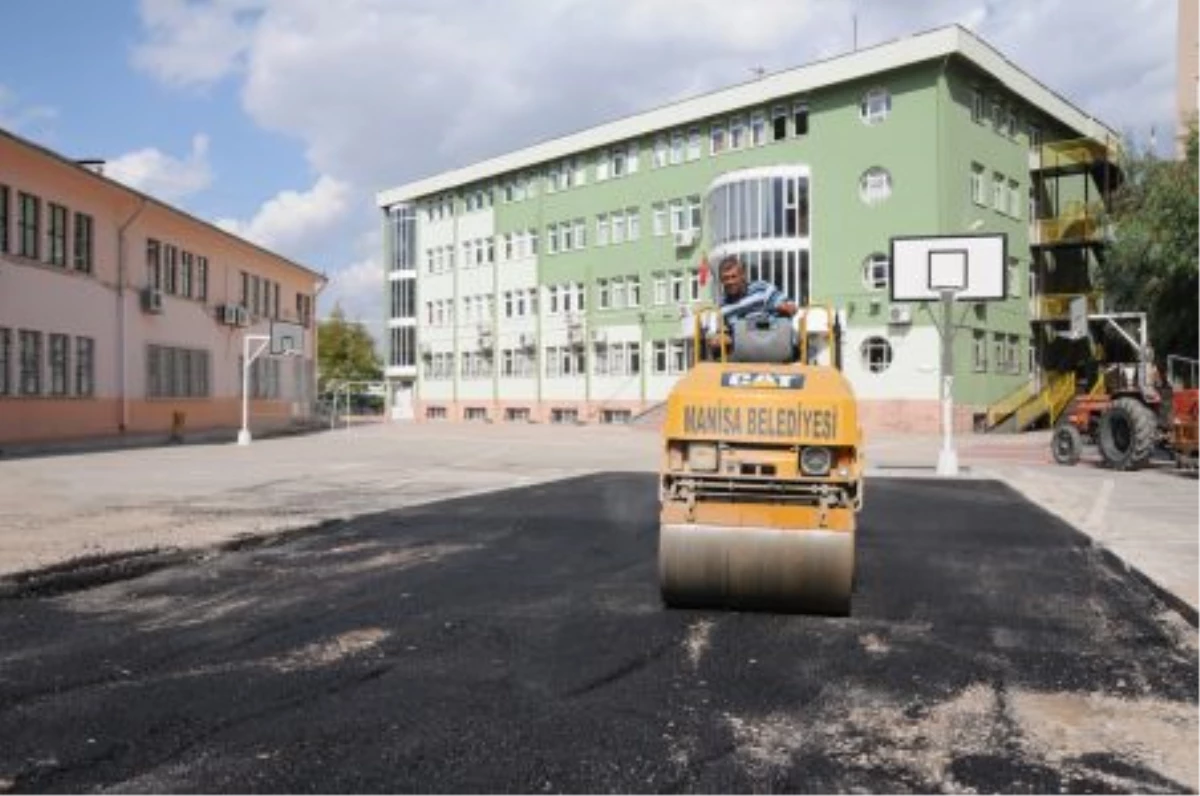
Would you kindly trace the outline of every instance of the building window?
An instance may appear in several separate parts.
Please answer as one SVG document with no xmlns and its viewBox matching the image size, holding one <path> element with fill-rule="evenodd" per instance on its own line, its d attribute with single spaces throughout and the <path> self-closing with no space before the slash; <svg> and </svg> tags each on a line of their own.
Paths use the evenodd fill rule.
<svg viewBox="0 0 1200 796">
<path fill-rule="evenodd" d="M 1007 129 L 1006 131 L 1008 136 L 1014 138 L 1018 135 L 1019 122 L 1015 108 L 1009 107 L 1007 111 Z"/>
<path fill-rule="evenodd" d="M 764 112 L 758 111 L 751 116 L 750 125 L 750 144 L 755 147 L 764 145 L 766 142 L 766 116 Z"/>
<path fill-rule="evenodd" d="M 9 186 L 5 185 L 0 185 L 0 253 L 8 253 L 10 249 L 9 231 L 10 227 L 10 198 L 11 194 Z"/>
<path fill-rule="evenodd" d="M 685 137 L 683 131 L 676 131 L 671 134 L 671 140 L 669 158 L 670 165 L 677 165 L 684 162 L 685 152 Z"/>
<path fill-rule="evenodd" d="M 668 288 L 667 277 L 664 272 L 655 272 L 653 275 L 653 301 L 656 306 L 662 306 L 667 304 L 668 294 Z"/>
<path fill-rule="evenodd" d="M 468 421 L 487 421 L 488 417 L 487 409 L 484 407 L 466 407 L 465 412 L 465 419 Z"/>
<path fill-rule="evenodd" d="M 186 298 L 191 298 L 193 294 L 194 268 L 194 256 L 191 252 L 184 251 L 181 255 L 180 284 L 180 295 Z"/>
<path fill-rule="evenodd" d="M 892 180 L 889 172 L 881 167 L 872 167 L 860 176 L 859 191 L 861 200 L 867 205 L 874 205 L 884 201 L 890 196 L 892 189 Z"/>
<path fill-rule="evenodd" d="M 655 237 L 660 237 L 666 234 L 667 230 L 667 223 L 666 208 L 663 202 L 659 202 L 652 205 L 652 232 Z"/>
<path fill-rule="evenodd" d="M 431 406 L 426 408 L 425 416 L 427 420 L 446 420 L 448 416 L 446 407 L 438 406 Z"/>
<path fill-rule="evenodd" d="M 1003 121 L 1003 105 L 998 97 L 992 100 L 991 109 L 991 119 L 993 127 L 998 131 L 1002 129 Z"/>
<path fill-rule="evenodd" d="M 793 134 L 798 137 L 808 134 L 808 104 L 805 102 L 797 102 L 793 108 Z"/>
<path fill-rule="evenodd" d="M 597 308 L 601 310 L 609 309 L 611 305 L 610 302 L 609 281 L 605 279 L 600 279 L 597 284 Z"/>
<path fill-rule="evenodd" d="M 505 418 L 506 422 L 529 422 L 531 415 L 530 409 L 526 407 L 508 407 L 505 412 Z"/>
<path fill-rule="evenodd" d="M 664 375 L 668 373 L 668 364 L 667 341 L 662 340 L 652 342 L 652 372 L 656 375 Z"/>
<path fill-rule="evenodd" d="M 741 116 L 732 118 L 729 124 L 729 148 L 733 150 L 741 149 L 745 146 L 746 140 L 746 130 L 744 120 Z"/>
<path fill-rule="evenodd" d="M 787 112 L 785 106 L 777 106 L 772 109 L 772 140 L 777 142 L 785 139 L 787 134 Z"/>
<path fill-rule="evenodd" d="M 987 355 L 986 332 L 981 330 L 975 330 L 973 333 L 973 368 L 974 372 L 987 372 Z"/>
<path fill-rule="evenodd" d="M 551 414 L 551 422 L 554 424 L 574 424 L 578 422 L 578 410 L 571 408 L 553 408 Z"/>
<path fill-rule="evenodd" d="M 208 262 L 206 257 L 197 255 L 196 260 L 195 291 L 195 298 L 200 301 L 206 301 L 208 293 Z M 276 302 L 278 306 L 278 286 L 277 284 Z"/>
<path fill-rule="evenodd" d="M 972 121 L 982 124 L 986 117 L 986 102 L 985 97 L 981 89 L 977 87 L 972 87 L 971 92 L 971 115 Z"/>
<path fill-rule="evenodd" d="M 20 191 L 19 196 L 18 240 L 18 255 L 36 260 L 39 256 L 40 214 L 40 198 Z"/>
<path fill-rule="evenodd" d="M 0 327 L 0 396 L 11 395 L 12 391 L 11 372 L 12 364 L 12 340 L 11 329 Z"/>
<path fill-rule="evenodd" d="M 1008 204 L 1006 194 L 1007 185 L 1004 175 L 996 171 L 993 175 L 993 209 L 999 212 L 1004 213 L 1007 209 Z"/>
<path fill-rule="evenodd" d="M 41 395 L 42 365 L 42 333 L 37 331 L 20 330 L 19 334 L 20 356 L 20 391 L 22 395 L 32 396 Z"/>
<path fill-rule="evenodd" d="M 625 212 L 627 232 L 627 241 L 637 241 L 640 237 L 640 214 L 638 208 L 628 208 Z"/>
<path fill-rule="evenodd" d="M 48 230 L 48 260 L 50 264 L 62 267 L 66 267 L 66 249 L 68 214 L 67 208 L 61 205 L 52 202 L 47 204 L 49 209 Z"/>
<path fill-rule="evenodd" d="M 73 265 L 76 271 L 84 273 L 91 273 L 93 269 L 94 244 L 93 231 L 93 219 L 90 215 L 77 212 L 74 215 L 74 236 Z"/>
<path fill-rule="evenodd" d="M 94 395 L 95 384 L 94 379 L 94 362 L 95 342 L 93 338 L 80 336 L 76 338 L 75 394 L 80 397 L 90 397 Z"/>
<path fill-rule="evenodd" d="M 574 248 L 578 250 L 586 247 L 586 223 L 584 219 L 576 219 L 574 222 Z"/>
<path fill-rule="evenodd" d="M 887 255 L 880 253 L 873 253 L 863 261 L 862 270 L 863 285 L 872 290 L 881 290 L 887 287 L 888 283 L 889 262 Z"/>
<path fill-rule="evenodd" d="M 1035 373 L 1037 369 L 1037 353 L 1036 348 L 1032 340 L 1027 345 L 1027 369 L 1030 374 Z"/>
<path fill-rule="evenodd" d="M 665 167 L 668 163 L 669 147 L 668 138 L 661 134 L 656 137 L 654 145 L 652 160 L 652 168 L 658 168 Z"/>
<path fill-rule="evenodd" d="M 712 123 L 710 133 L 710 155 L 717 155 L 727 150 L 727 132 L 723 123 Z"/>
<path fill-rule="evenodd" d="M 984 184 L 984 180 L 985 168 L 980 164 L 972 162 L 970 180 L 970 193 L 972 201 L 976 204 L 982 206 L 986 206 L 986 194 Z"/>
<path fill-rule="evenodd" d="M 1013 180 L 1009 180 L 1008 185 L 1008 214 L 1016 219 L 1021 219 L 1021 209 L 1022 199 L 1019 182 Z"/>
<path fill-rule="evenodd" d="M 1021 295 L 1020 287 L 1019 264 L 1018 259 L 1010 256 L 1007 266 L 1008 295 L 1015 298 Z"/>
<path fill-rule="evenodd" d="M 860 118 L 865 124 L 872 125 L 881 122 L 887 118 L 891 109 L 891 100 L 889 92 L 882 88 L 875 88 L 865 94 L 860 102 Z"/>
<path fill-rule="evenodd" d="M 601 424 L 628 424 L 632 419 L 632 412 L 629 410 L 607 410 L 602 410 L 601 419 Z"/>
<path fill-rule="evenodd" d="M 687 151 L 686 155 L 689 162 L 700 158 L 702 153 L 702 134 L 699 126 L 694 126 L 689 129 L 688 134 Z"/>
<path fill-rule="evenodd" d="M 161 246 L 160 242 L 154 239 L 147 239 L 147 278 L 148 286 L 153 289 L 158 290 L 162 290 Z M 245 303 L 244 294 L 244 282 L 243 285 L 243 304 Z M 246 278 L 243 272 L 243 280 Z"/>
<path fill-rule="evenodd" d="M 173 245 L 167 243 L 164 247 L 163 278 L 163 289 L 169 294 L 174 295 L 176 292 L 178 249 Z"/>
<path fill-rule="evenodd" d="M 1005 354 L 1006 336 L 1002 333 L 996 332 L 993 336 L 993 354 L 996 372 L 1002 372 L 1006 371 Z"/>
<path fill-rule="evenodd" d="M 1042 134 L 1041 129 L 1037 124 L 1030 123 L 1028 126 L 1028 144 L 1031 149 L 1040 147 L 1042 143 Z"/>
<path fill-rule="evenodd" d="M 872 336 L 863 341 L 860 351 L 863 367 L 871 373 L 880 373 L 885 371 L 889 368 L 892 361 L 892 349 L 889 342 L 882 337 Z"/>
<path fill-rule="evenodd" d="M 630 172 L 630 160 L 627 155 L 627 152 L 619 148 L 615 148 L 611 154 L 611 173 L 614 178 L 622 177 Z M 635 165 L 633 170 L 637 170 Z"/>
<path fill-rule="evenodd" d="M 211 356 L 208 350 L 165 346 L 151 344 L 146 346 L 146 363 L 147 369 L 146 398 L 206 398 L 210 396 L 210 372 Z M 279 360 L 262 358 L 254 362 L 251 368 L 251 398 L 273 398 L 279 395 Z"/>
<path fill-rule="evenodd" d="M 66 396 L 69 392 L 69 350 L 70 336 L 63 334 L 52 334 L 48 336 L 49 348 L 50 380 L 50 394 L 56 396 Z"/>
</svg>

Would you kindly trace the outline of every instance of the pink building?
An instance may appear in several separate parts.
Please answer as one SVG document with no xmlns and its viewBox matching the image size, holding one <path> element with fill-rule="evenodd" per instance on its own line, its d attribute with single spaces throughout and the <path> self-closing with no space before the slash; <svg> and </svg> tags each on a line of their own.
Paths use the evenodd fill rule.
<svg viewBox="0 0 1200 796">
<path fill-rule="evenodd" d="M 1178 0 L 1177 19 L 1177 112 L 1178 116 L 1177 153 L 1180 157 L 1184 156 L 1188 124 L 1197 117 L 1198 92 L 1200 88 L 1200 26 L 1200 12 L 1197 0 Z"/>
<path fill-rule="evenodd" d="M 142 433 L 167 435 L 182 420 L 184 432 L 241 426 L 241 362 L 244 334 L 268 334 L 273 323 L 292 322 L 304 344 L 302 357 L 260 357 L 251 368 L 251 430 L 258 431 L 306 422 L 312 412 L 315 378 L 315 296 L 326 281 L 322 275 L 125 186 L 42 147 L 0 129 L 0 445 Z"/>
</svg>

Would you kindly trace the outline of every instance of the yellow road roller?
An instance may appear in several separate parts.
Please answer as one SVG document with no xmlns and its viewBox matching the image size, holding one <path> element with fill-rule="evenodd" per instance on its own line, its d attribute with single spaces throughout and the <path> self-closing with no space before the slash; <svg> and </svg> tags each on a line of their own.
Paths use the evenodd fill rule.
<svg viewBox="0 0 1200 796">
<path fill-rule="evenodd" d="M 660 488 L 659 580 L 662 599 L 670 607 L 709 607 L 839 615 L 849 614 L 855 574 L 856 516 L 863 504 L 861 434 L 852 387 L 841 371 L 841 322 L 832 307 L 800 307 L 793 319 L 762 316 L 736 320 L 726 330 L 719 311 L 710 306 L 695 314 L 693 366 L 669 394 L 664 424 Z M 715 318 L 721 329 L 719 350 L 713 349 L 705 332 Z"/>
</svg>

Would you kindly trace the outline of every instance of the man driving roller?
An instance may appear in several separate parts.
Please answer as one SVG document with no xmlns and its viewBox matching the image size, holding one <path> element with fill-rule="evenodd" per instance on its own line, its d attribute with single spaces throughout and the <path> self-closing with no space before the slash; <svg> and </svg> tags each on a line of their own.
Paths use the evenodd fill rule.
<svg viewBox="0 0 1200 796">
<path fill-rule="evenodd" d="M 727 347 L 732 345 L 731 335 L 733 321 L 755 314 L 765 314 L 792 317 L 799 311 L 796 303 L 784 295 L 782 291 L 769 282 L 761 280 L 749 282 L 743 266 L 736 256 L 731 255 L 722 259 L 718 268 L 718 275 L 722 288 L 721 314 L 724 320 L 724 330 L 717 327 L 715 317 L 710 323 L 707 332 L 708 345 L 716 354 L 723 344 Z"/>
</svg>

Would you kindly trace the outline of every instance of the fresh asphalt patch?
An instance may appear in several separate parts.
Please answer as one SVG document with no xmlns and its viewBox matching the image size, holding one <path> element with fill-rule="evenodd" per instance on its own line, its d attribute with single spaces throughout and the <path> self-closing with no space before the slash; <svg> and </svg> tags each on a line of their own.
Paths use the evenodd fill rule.
<svg viewBox="0 0 1200 796">
<path fill-rule="evenodd" d="M 851 617 L 843 618 L 663 609 L 656 583 L 657 493 L 653 475 L 593 476 L 377 514 L 193 559 L 76 591 L 0 601 L 0 790 L 19 792 L 512 792 L 846 791 L 1183 792 L 1196 791 L 1197 657 L 1195 635 L 1141 580 L 1117 568 L 1084 536 L 996 482 L 873 478 L 859 535 L 859 578 Z"/>
</svg>

